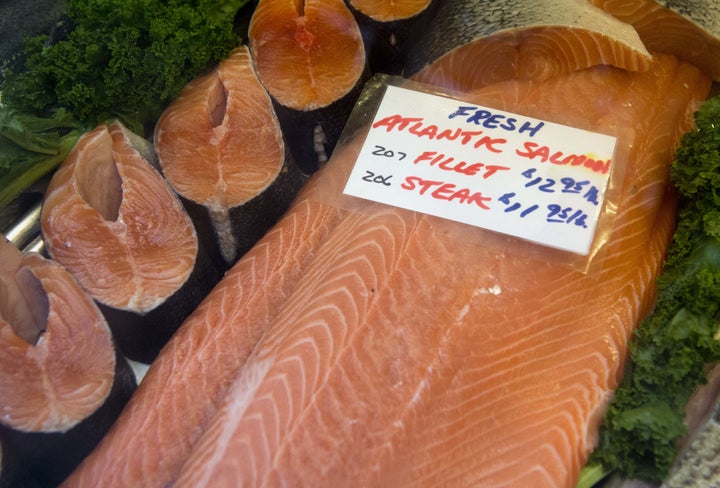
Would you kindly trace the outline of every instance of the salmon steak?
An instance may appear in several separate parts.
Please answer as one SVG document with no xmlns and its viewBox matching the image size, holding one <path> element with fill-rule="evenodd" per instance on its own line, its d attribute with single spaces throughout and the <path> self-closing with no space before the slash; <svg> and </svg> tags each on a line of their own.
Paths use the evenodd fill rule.
<svg viewBox="0 0 720 488">
<path fill-rule="evenodd" d="M 483 242 L 453 238 L 442 219 L 393 207 L 359 203 L 354 211 L 334 205 L 352 167 L 361 137 L 338 149 L 330 163 L 307 184 L 287 214 L 220 282 L 161 352 L 118 422 L 100 445 L 68 479 L 63 486 L 345 486 L 574 486 L 596 438 L 607 402 L 621 377 L 630 334 L 654 302 L 654 283 L 674 227 L 675 199 L 668 192 L 669 165 L 681 135 L 692 126 L 692 113 L 709 92 L 710 82 L 698 69 L 671 56 L 657 55 L 643 73 L 603 65 L 541 81 L 520 80 L 497 83 L 468 94 L 464 101 L 561 122 L 581 115 L 592 130 L 611 133 L 625 127 L 634 128 L 615 218 L 606 249 L 590 275 L 520 251 L 520 241 L 487 232 Z"/>
<path fill-rule="evenodd" d="M 312 110 L 329 105 L 350 92 L 357 84 L 364 69 L 365 57 L 360 31 L 354 18 L 342 0 L 310 0 L 301 2 L 290 0 L 260 0 L 253 14 L 248 33 L 251 52 L 257 72 L 271 96 L 283 105 L 300 110 Z"/>
<path fill-rule="evenodd" d="M 135 388 L 135 380 L 127 361 L 117 356 L 110 329 L 99 309 L 68 271 L 58 264 L 35 253 L 22 253 L 0 233 L 0 412 L 0 486 L 55 486 L 65 478 L 95 446 L 117 417 Z"/>
<path fill-rule="evenodd" d="M 387 2 L 382 0 L 350 0 L 349 3 L 359 11 L 371 18 L 384 22 L 391 22 L 411 18 L 419 14 L 429 7 L 433 0 L 404 0 Z"/>
<path fill-rule="evenodd" d="M 3 411 L 2 422 L 19 430 L 59 432 L 67 431 L 92 412 L 102 403 L 110 392 L 115 366 L 115 355 L 111 334 L 106 322 L 95 305 L 70 274 L 58 264 L 35 254 L 23 255 L 1 236 L 0 248 L 3 268 L 0 277 L 2 292 L 0 329 L 2 341 L 2 373 L 0 387 Z M 72 335 L 85 336 L 74 349 L 78 359 L 76 364 L 63 360 L 67 352 L 62 349 Z M 27 407 L 34 404 L 39 407 L 31 417 Z M 67 307 L 69 314 L 58 315 L 59 307 Z M 68 374 L 81 365 L 83 374 Z M 47 382 L 32 379 L 47 376 Z M 63 385 L 66 374 L 69 381 Z M 54 362 L 56 367 L 47 369 Z"/>
<path fill-rule="evenodd" d="M 311 174 L 327 162 L 367 76 L 367 62 L 361 30 L 355 18 L 344 0 L 259 0 L 254 10 L 248 29 L 248 46 L 258 78 L 272 98 L 285 137 L 298 167 L 307 174 Z"/>
<path fill-rule="evenodd" d="M 149 141 L 131 132 L 117 120 L 108 125 L 102 124 L 82 136 L 51 179 L 44 198 L 40 218 L 42 234 L 49 255 L 69 271 L 84 289 L 100 306 L 124 355 L 143 362 L 150 362 L 168 339 L 219 278 L 219 273 L 209 266 L 200 264 L 204 258 L 193 223 L 176 194 L 155 166 L 155 152 Z"/>
<path fill-rule="evenodd" d="M 83 137 L 55 175 L 48 188 L 41 215 L 42 230 L 50 255 L 68 269 L 88 292 L 101 303 L 119 308 L 134 308 L 143 313 L 155 308 L 180 287 L 189 277 L 197 251 L 197 239 L 192 223 L 169 186 L 145 156 L 132 145 L 128 131 L 117 121 L 108 126 L 101 125 Z M 163 206 L 167 209 L 161 220 L 158 212 Z M 99 265 L 104 268 L 102 273 L 98 272 Z M 161 258 L 168 265 L 160 265 Z"/>
<path fill-rule="evenodd" d="M 230 266 L 257 241 L 287 208 L 305 178 L 300 174 L 288 152 L 269 96 L 257 78 L 247 46 L 237 48 L 212 71 L 191 81 L 161 115 L 156 125 L 153 141 L 163 175 L 178 194 L 195 221 L 199 237 L 208 239 L 207 247 L 220 257 L 222 270 Z"/>
</svg>

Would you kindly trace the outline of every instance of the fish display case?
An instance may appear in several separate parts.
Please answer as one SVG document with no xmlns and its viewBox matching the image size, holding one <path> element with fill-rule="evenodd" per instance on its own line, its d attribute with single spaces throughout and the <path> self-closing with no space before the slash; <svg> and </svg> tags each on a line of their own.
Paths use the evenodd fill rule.
<svg viewBox="0 0 720 488">
<path fill-rule="evenodd" d="M 89 487 L 101 480 L 116 486 L 216 486 L 237 482 L 336 485 L 351 481 L 363 486 L 487 486 L 531 483 L 552 486 L 676 486 L 715 482 L 720 376 L 713 363 L 692 366 L 708 384 L 682 392 L 686 429 L 677 425 L 677 407 L 653 399 L 611 418 L 608 413 L 632 395 L 624 390 L 643 366 L 629 345 L 654 311 L 665 311 L 663 265 L 673 273 L 675 288 L 690 287 L 688 275 L 716 276 L 716 248 L 712 237 L 690 241 L 695 250 L 687 269 L 674 262 L 673 237 L 692 208 L 682 183 L 671 185 L 670 165 L 692 157 L 688 134 L 720 112 L 692 117 L 718 95 L 720 34 L 720 18 L 713 4 L 681 9 L 670 2 L 637 1 L 632 15 L 610 0 L 560 0 L 529 3 L 459 0 L 406 2 L 411 14 L 362 0 L 179 2 L 189 10 L 172 11 L 167 1 L 133 0 L 127 12 L 146 3 L 167 9 L 177 24 L 152 24 L 175 49 L 192 48 L 194 30 L 202 23 L 233 31 L 221 56 L 199 48 L 194 54 L 210 56 L 156 107 L 108 112 L 89 123 L 63 125 L 59 135 L 73 137 L 62 158 L 0 206 L 0 231 L 18 251 L 62 266 L 90 297 L 92 268 L 111 270 L 97 280 L 100 291 L 125 272 L 117 256 L 93 262 L 106 248 L 134 253 L 127 241 L 170 241 L 147 264 L 164 282 L 197 279 L 186 294 L 173 290 L 165 308 L 131 309 L 160 284 L 144 284 L 119 306 L 92 294 L 90 309 L 103 315 L 117 357 L 105 360 L 104 390 L 114 400 L 65 430 L 26 432 L 10 426 L 17 406 L 0 400 L 0 487 L 11 486 L 28 473 L 14 468 L 26 459 L 39 466 L 51 455 L 81 445 L 81 456 L 37 475 L 40 484 Z M 15 143 L 11 92 L 2 99 L 6 72 L 23 69 L 22 45 L 27 37 L 46 33 L 45 48 L 62 42 L 77 25 L 67 14 L 68 1 L 9 1 L 0 4 L 0 142 L 0 177 L 8 140 Z M 44 286 L 39 271 L 21 271 L 19 254 L 0 248 L 0 318 L 9 324 L 25 313 L 35 325 L 56 314 L 52 300 L 26 298 Z M 692 309 L 713 300 L 711 288 L 698 288 L 696 303 L 684 307 L 669 321 L 674 341 L 714 358 L 718 313 Z M 93 244 L 83 244 L 96 230 L 49 216 L 49 206 L 77 216 L 84 205 L 114 228 Z M 165 191 L 182 217 L 160 214 L 166 226 L 158 235 L 149 234 Z M 613 421 L 634 445 L 607 451 Z M 60 344 L 47 326 L 26 350 Z M 23 375 L 12 367 L 0 349 L 0 375 Z M 165 322 L 173 324 L 152 341 L 143 331 Z M 712 177 L 690 183 L 711 194 Z M 167 52 L 158 42 L 135 55 Z M 76 356 L 70 350 L 55 369 L 63 370 Z M 5 302 L 25 294 L 18 313 Z M 102 8 L 102 2 L 88 2 L 81 16 Z M 131 80 L 121 81 L 129 101 L 135 94 Z M 6 347 L 11 328 L 0 329 L 0 347 Z M 13 383 L 0 378 L 0 398 Z M 106 64 L 131 63 L 128 53 Z M 140 335 L 125 338 L 130 322 Z M 152 443 L 162 444 L 164 452 L 149 452 Z M 130 14 L 112 19 L 133 24 Z M 198 260 L 180 266 L 188 253 Z M 215 165 L 194 168 L 204 158 Z M 136 222 L 137 237 L 125 237 Z"/>
<path fill-rule="evenodd" d="M 28 36 L 45 34 L 50 35 L 58 29 L 65 12 L 66 2 L 62 0 L 38 1 L 25 1 L 9 0 L 0 7 L 0 65 L 4 69 L 15 62 L 23 46 L 23 40 Z M 20 247 L 40 250 L 41 241 L 36 239 L 39 235 L 39 205 L 47 181 L 40 181 L 36 186 L 26 189 L 21 196 L 0 210 L 0 229 Z"/>
</svg>

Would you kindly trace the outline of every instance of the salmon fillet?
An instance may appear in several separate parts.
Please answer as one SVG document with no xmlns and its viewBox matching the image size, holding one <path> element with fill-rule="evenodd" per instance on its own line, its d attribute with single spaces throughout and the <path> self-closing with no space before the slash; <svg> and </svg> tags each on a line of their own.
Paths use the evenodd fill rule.
<svg viewBox="0 0 720 488">
<path fill-rule="evenodd" d="M 428 84 L 440 85 L 460 91 L 465 91 L 505 80 L 520 79 L 543 80 L 561 74 L 600 64 L 608 64 L 631 71 L 646 70 L 652 57 L 631 25 L 617 19 L 585 0 L 519 1 L 499 1 L 469 2 L 462 0 L 443 0 L 427 29 L 411 49 L 405 66 L 404 75 Z"/>
<path fill-rule="evenodd" d="M 568 114 L 582 114 L 596 131 L 630 126 L 636 129 L 615 224 L 604 258 L 591 275 L 517 252 L 519 242 L 487 233 L 485 242 L 447 237 L 443 220 L 395 208 L 373 205 L 374 211 L 349 212 L 328 203 L 339 193 L 352 164 L 352 145 L 337 153 L 329 165 L 314 178 L 279 224 L 231 270 L 163 351 L 116 426 L 64 486 L 94 486 L 101 482 L 113 486 L 234 486 L 238 485 L 377 486 L 573 486 L 591 448 L 607 401 L 620 378 L 630 333 L 652 304 L 654 284 L 674 223 L 674 201 L 666 196 L 668 167 L 680 135 L 690 127 L 692 109 L 707 96 L 710 81 L 696 68 L 660 54 L 647 72 L 633 73 L 603 65 L 540 82 L 516 81 L 493 85 L 472 94 L 471 102 L 560 121 Z"/>
<path fill-rule="evenodd" d="M 593 4 L 605 10 L 622 21 L 632 25 L 636 30 L 643 42 L 651 52 L 661 52 L 673 54 L 684 60 L 700 67 L 715 81 L 720 80 L 720 58 L 718 54 L 720 47 L 720 7 L 715 0 L 684 1 L 662 0 L 590 0 Z"/>
</svg>

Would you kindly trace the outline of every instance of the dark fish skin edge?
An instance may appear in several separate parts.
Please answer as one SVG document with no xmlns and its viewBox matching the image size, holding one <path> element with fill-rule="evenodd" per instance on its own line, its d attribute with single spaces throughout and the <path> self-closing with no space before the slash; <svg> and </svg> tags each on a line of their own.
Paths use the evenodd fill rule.
<svg viewBox="0 0 720 488">
<path fill-rule="evenodd" d="M 304 111 L 285 106 L 271 96 L 272 103 L 283 135 L 292 157 L 300 171 L 307 176 L 312 175 L 328 161 L 319 158 L 315 148 L 315 129 L 319 124 L 325 136 L 324 151 L 329 160 L 346 122 L 365 83 L 372 76 L 367 61 L 364 70 L 354 87 L 342 97 L 328 105 L 314 110 Z"/>
<path fill-rule="evenodd" d="M 425 30 L 408 52 L 402 76 L 409 77 L 417 73 L 430 63 L 451 51 L 454 47 L 463 45 L 473 41 L 482 33 L 488 34 L 504 27 L 508 27 L 513 23 L 510 17 L 514 12 L 506 5 L 504 9 L 501 1 L 486 2 L 459 0 L 443 0 L 434 11 L 432 22 L 434 28 Z"/>
<path fill-rule="evenodd" d="M 130 398 L 137 385 L 134 373 L 128 362 L 117 354 L 114 382 L 107 399 L 95 412 L 73 428 L 64 433 L 30 433 L 22 432 L 0 425 L 0 443 L 2 447 L 2 465 L 0 473 L 0 488 L 47 488 L 59 485 L 95 447 L 111 427 Z"/>
<path fill-rule="evenodd" d="M 231 262 L 226 262 L 222 254 L 215 229 L 214 229 L 208 208 L 203 205 L 180 196 L 181 201 L 195 226 L 200 245 L 208 250 L 208 256 L 213 266 L 222 274 L 226 271 L 249 250 L 278 220 L 285 212 L 296 195 L 307 180 L 307 176 L 299 170 L 288 151 L 286 143 L 286 154 L 283 166 L 273 182 L 261 193 L 245 203 L 229 210 L 230 223 L 233 235 L 236 240 L 235 259 Z"/>
<path fill-rule="evenodd" d="M 237 240 L 237 256 L 233 264 L 253 247 L 260 239 L 285 213 L 299 191 L 307 180 L 307 176 L 301 171 L 293 161 L 287 148 L 284 165 L 275 180 L 261 193 L 241 206 L 235 207 L 230 210 L 230 218 L 234 236 Z"/>
<path fill-rule="evenodd" d="M 183 286 L 156 308 L 143 315 L 132 311 L 122 310 L 96 302 L 109 325 L 118 348 L 125 357 L 146 364 L 152 362 L 162 348 L 182 323 L 194 310 L 222 277 L 224 271 L 220 268 L 198 238 L 199 244 L 197 258 L 192 272 Z"/>
<path fill-rule="evenodd" d="M 661 5 L 691 20 L 713 35 L 720 36 L 720 3 L 715 0 L 655 0 Z"/>
<path fill-rule="evenodd" d="M 432 21 L 433 28 L 425 31 L 412 46 L 408 54 L 403 76 L 411 77 L 433 62 L 454 49 L 472 42 L 479 38 L 490 35 L 498 31 L 526 27 L 534 23 L 543 22 L 546 17 L 553 17 L 547 6 L 553 2 L 527 2 L 500 0 L 474 1 L 460 0 L 443 0 L 434 13 Z"/>
<path fill-rule="evenodd" d="M 360 28 L 364 43 L 370 71 L 374 74 L 380 73 L 392 75 L 399 75 L 403 71 L 410 48 L 415 44 L 423 32 L 427 31 L 430 24 L 441 2 L 440 0 L 433 0 L 424 11 L 413 17 L 390 22 L 379 22 L 356 9 L 350 2 L 346 0 L 345 3 L 354 16 Z"/>
</svg>

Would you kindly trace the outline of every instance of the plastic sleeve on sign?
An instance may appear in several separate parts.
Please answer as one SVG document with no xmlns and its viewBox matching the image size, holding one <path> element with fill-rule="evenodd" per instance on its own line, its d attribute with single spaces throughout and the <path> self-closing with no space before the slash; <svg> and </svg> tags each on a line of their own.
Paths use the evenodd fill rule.
<svg viewBox="0 0 720 488">
<path fill-rule="evenodd" d="M 633 133 L 631 129 L 602 127 L 574 114 L 567 116 L 538 113 L 482 92 L 461 94 L 442 92 L 433 87 L 401 78 L 382 75 L 375 77 L 366 84 L 328 165 L 342 184 L 329 186 L 312 198 L 345 210 L 381 218 L 388 212 L 414 212 L 431 221 L 437 233 L 484 247 L 495 246 L 500 254 L 512 246 L 512 252 L 560 264 L 585 273 L 603 256 L 614 222 Z"/>
</svg>

